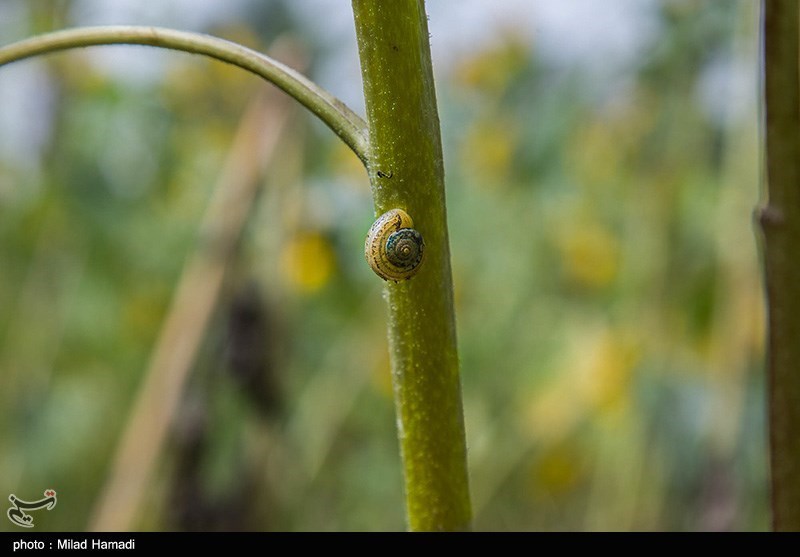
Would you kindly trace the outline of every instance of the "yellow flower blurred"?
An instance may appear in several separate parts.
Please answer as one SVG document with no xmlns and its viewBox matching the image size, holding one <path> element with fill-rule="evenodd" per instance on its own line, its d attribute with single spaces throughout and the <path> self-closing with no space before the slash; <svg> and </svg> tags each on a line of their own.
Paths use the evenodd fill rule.
<svg viewBox="0 0 800 557">
<path fill-rule="evenodd" d="M 628 160 L 639 157 L 644 138 L 651 133 L 656 124 L 655 93 L 643 87 L 639 87 L 631 93 L 632 100 L 606 106 L 601 112 L 586 117 L 582 126 L 577 128 L 572 139 L 564 144 L 567 163 L 566 168 L 573 172 L 577 183 L 588 186 L 599 184 L 603 187 L 606 195 L 608 186 L 618 183 L 632 171 Z"/>
<path fill-rule="evenodd" d="M 568 280 L 582 287 L 596 289 L 607 286 L 616 278 L 619 268 L 619 244 L 617 238 L 609 231 L 599 223 L 590 221 L 573 221 L 565 224 L 563 231 L 558 239 L 559 247 L 561 251 L 564 271 Z"/>
<path fill-rule="evenodd" d="M 288 242 L 281 254 L 281 270 L 288 283 L 297 290 L 304 293 L 315 293 L 329 282 L 333 275 L 335 268 L 335 254 L 329 241 L 320 232 L 305 232 L 298 234 Z"/>
<path fill-rule="evenodd" d="M 498 116 L 478 121 L 469 131 L 461 150 L 464 167 L 481 179 L 481 183 L 494 186 L 506 184 L 513 159 L 517 136 L 514 126 L 503 117 Z"/>
<path fill-rule="evenodd" d="M 545 495 L 551 497 L 557 497 L 567 494 L 577 486 L 585 475 L 576 449 L 563 444 L 559 444 L 548 449 L 534 461 L 531 471 L 531 481 L 534 495 Z"/>
<path fill-rule="evenodd" d="M 461 63 L 456 70 L 454 78 L 457 83 L 465 86 L 483 90 L 490 93 L 498 94 L 503 92 L 511 81 L 526 65 L 530 55 L 530 47 L 525 38 L 513 30 L 509 30 L 509 32 L 501 34 L 502 42 L 478 53 Z"/>
<path fill-rule="evenodd" d="M 615 130 L 605 122 L 598 119 L 578 129 L 576 138 L 566 145 L 567 152 L 568 168 L 573 169 L 579 182 L 583 184 L 601 183 L 610 181 L 620 174 L 621 159 L 625 153 L 620 147 L 620 140 L 614 135 Z"/>
<path fill-rule="evenodd" d="M 638 347 L 631 339 L 615 331 L 605 331 L 591 341 L 581 357 L 580 379 L 579 384 L 582 398 L 595 413 L 604 414 L 615 414 L 626 406 L 629 401 L 634 367 L 638 363 L 640 355 Z"/>
<path fill-rule="evenodd" d="M 559 367 L 554 378 L 537 392 L 524 415 L 524 427 L 532 437 L 545 446 L 563 441 L 585 420 L 617 416 L 628 408 L 634 370 L 640 359 L 640 347 L 633 335 L 623 331 L 602 329 L 581 331 L 565 351 L 565 361 Z"/>
<path fill-rule="evenodd" d="M 584 412 L 583 406 L 578 403 L 575 394 L 575 387 L 567 377 L 562 376 L 543 388 L 535 397 L 524 416 L 525 422 L 525 428 L 533 438 L 546 444 L 558 441 L 568 436 L 581 418 Z"/>
</svg>

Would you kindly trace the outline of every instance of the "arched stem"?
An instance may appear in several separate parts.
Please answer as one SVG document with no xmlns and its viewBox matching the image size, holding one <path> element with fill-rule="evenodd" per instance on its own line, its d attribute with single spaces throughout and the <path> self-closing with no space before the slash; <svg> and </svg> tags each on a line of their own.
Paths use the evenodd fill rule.
<svg viewBox="0 0 800 557">
<path fill-rule="evenodd" d="M 97 45 L 126 44 L 146 45 L 204 55 L 234 65 L 251 72 L 274 84 L 299 102 L 317 116 L 341 138 L 365 164 L 368 158 L 369 141 L 367 124 L 341 101 L 296 71 L 265 55 L 233 42 L 203 34 L 179 31 L 165 28 L 132 26 L 102 26 L 70 29 L 41 35 L 17 42 L 0 48 L 0 66 L 31 57 L 67 49 Z"/>
</svg>

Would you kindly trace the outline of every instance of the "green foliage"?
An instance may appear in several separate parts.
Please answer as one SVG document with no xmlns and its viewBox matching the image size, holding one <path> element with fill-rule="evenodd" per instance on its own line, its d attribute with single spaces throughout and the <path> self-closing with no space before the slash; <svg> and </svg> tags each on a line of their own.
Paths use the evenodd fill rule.
<svg viewBox="0 0 800 557">
<path fill-rule="evenodd" d="M 448 216 L 476 530 L 629 530 L 764 529 L 768 526 L 762 379 L 763 323 L 755 244 L 749 224 L 759 181 L 755 101 L 719 120 L 702 104 L 699 92 L 714 64 L 744 65 L 756 74 L 755 6 L 747 0 L 715 3 L 665 2 L 651 43 L 617 82 L 597 84 L 583 68 L 550 63 L 522 34 L 508 34 L 436 78 L 446 164 Z M 110 80 L 76 53 L 52 58 L 49 67 L 57 97 L 53 132 L 35 170 L 10 157 L 0 162 L 0 495 L 35 496 L 48 486 L 59 491 L 59 508 L 42 516 L 42 529 L 71 530 L 85 528 L 179 274 L 239 116 L 258 82 L 215 63 L 174 55 L 161 82 L 135 87 Z M 358 160 L 331 134 L 302 122 L 284 138 L 236 262 L 236 279 L 229 284 L 152 491 L 141 528 L 177 529 L 174 514 L 190 432 L 202 431 L 194 493 L 212 513 L 203 516 L 205 528 L 403 530 L 402 470 L 397 448 L 381 284 L 364 264 L 361 249 L 373 213 L 369 187 Z M 269 318 L 269 360 L 281 404 L 270 415 L 229 370 L 229 305 L 246 284 L 257 284 L 259 310 Z M 219 517 L 240 507 L 242 492 L 253 493 L 258 502 L 231 524 Z M 186 414 L 202 416 L 207 428 L 186 428 Z"/>
</svg>

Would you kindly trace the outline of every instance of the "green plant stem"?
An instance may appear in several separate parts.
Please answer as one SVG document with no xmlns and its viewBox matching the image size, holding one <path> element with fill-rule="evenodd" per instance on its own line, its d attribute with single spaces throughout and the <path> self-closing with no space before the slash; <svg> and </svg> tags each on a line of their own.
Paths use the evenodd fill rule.
<svg viewBox="0 0 800 557">
<path fill-rule="evenodd" d="M 258 52 L 235 43 L 207 35 L 154 27 L 122 26 L 103 26 L 71 29 L 40 35 L 8 45 L 0 49 L 0 66 L 30 57 L 73 48 L 97 45 L 126 44 L 146 45 L 204 55 L 234 65 L 251 72 L 276 85 L 315 114 L 339 136 L 365 164 L 369 147 L 366 123 L 338 99 L 294 70 Z"/>
<path fill-rule="evenodd" d="M 470 528 L 471 517 L 461 396 L 458 366 L 449 246 L 446 219 L 442 153 L 426 16 L 423 0 L 352 0 L 362 70 L 371 146 L 368 167 L 377 215 L 395 207 L 407 211 L 425 240 L 426 257 L 417 275 L 407 281 L 385 284 L 389 315 L 389 345 L 406 491 L 408 524 L 412 530 L 461 530 Z"/>
<path fill-rule="evenodd" d="M 795 0 L 766 0 L 764 4 L 765 101 L 766 135 L 767 204 L 759 211 L 759 219 L 764 238 L 764 254 L 769 334 L 768 373 L 773 529 L 780 531 L 800 531 L 800 101 L 799 38 L 800 4 Z"/>
</svg>

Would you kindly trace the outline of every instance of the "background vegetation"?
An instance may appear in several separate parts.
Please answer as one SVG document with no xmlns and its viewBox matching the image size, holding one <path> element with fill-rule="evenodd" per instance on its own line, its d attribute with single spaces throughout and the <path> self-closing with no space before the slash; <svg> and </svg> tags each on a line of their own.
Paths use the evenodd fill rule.
<svg viewBox="0 0 800 557">
<path fill-rule="evenodd" d="M 757 5 L 749 0 L 714 2 L 666 0 L 647 3 L 647 39 L 623 65 L 586 65 L 542 49 L 536 35 L 508 23 L 477 48 L 448 56 L 438 51 L 435 13 L 431 18 L 432 40 L 445 153 L 448 205 L 475 528 L 493 530 L 766 529 L 768 525 L 764 408 L 762 292 L 751 216 L 760 180 L 757 123 Z M 58 491 L 58 508 L 36 514 L 37 529 L 86 529 L 186 259 L 202 239 L 197 231 L 243 113 L 265 84 L 243 72 L 194 57 L 133 47 L 108 47 L 102 60 L 83 50 L 0 69 L 0 254 L 0 494 L 32 499 L 49 486 Z M 262 178 L 264 183 L 183 398 L 137 524 L 140 529 L 403 530 L 402 483 L 391 395 L 381 285 L 362 260 L 363 237 L 373 218 L 367 178 L 357 158 L 321 124 L 293 115 Z M 360 91 L 360 83 L 335 84 L 336 75 L 321 63 L 333 39 L 282 1 L 237 2 L 230 11 L 198 24 L 187 16 L 143 14 L 143 22 L 201 29 L 264 50 L 288 37 L 311 75 L 330 88 Z M 85 2 L 11 2 L 0 7 L 0 43 L 93 20 Z M 150 77 L 118 70 L 134 57 L 153 68 Z"/>
</svg>

